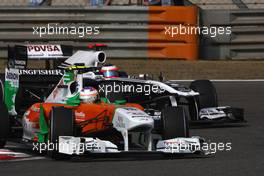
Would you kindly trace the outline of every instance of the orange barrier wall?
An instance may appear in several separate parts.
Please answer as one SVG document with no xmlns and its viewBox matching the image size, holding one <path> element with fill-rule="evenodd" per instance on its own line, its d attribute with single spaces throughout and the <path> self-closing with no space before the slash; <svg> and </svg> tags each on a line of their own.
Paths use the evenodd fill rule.
<svg viewBox="0 0 264 176">
<path fill-rule="evenodd" d="M 193 26 L 197 26 L 197 7 L 193 6 L 184 7 L 180 6 L 149 6 L 149 14 L 148 37 L 148 58 L 155 59 L 175 59 L 196 60 L 198 57 L 198 35 L 194 32 L 188 32 L 183 31 Z M 182 32 L 180 35 L 180 30 Z"/>
</svg>

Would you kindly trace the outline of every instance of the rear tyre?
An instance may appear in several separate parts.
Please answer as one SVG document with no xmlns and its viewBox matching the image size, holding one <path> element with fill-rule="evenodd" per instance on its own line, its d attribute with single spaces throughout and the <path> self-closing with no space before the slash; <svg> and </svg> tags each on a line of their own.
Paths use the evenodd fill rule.
<svg viewBox="0 0 264 176">
<path fill-rule="evenodd" d="M 0 81 L 0 103 L 4 102 L 4 86 L 1 80 Z"/>
<path fill-rule="evenodd" d="M 49 142 L 52 143 L 55 147 L 56 143 L 58 147 L 59 141 L 59 136 L 72 136 L 74 135 L 74 131 L 75 117 L 73 111 L 73 110 L 62 107 L 53 107 L 50 116 L 50 123 Z M 59 153 L 58 148 L 54 147 L 54 150 L 49 150 L 47 155 L 53 159 L 59 160 L 60 159 L 66 159 L 70 156 Z"/>
<path fill-rule="evenodd" d="M 4 148 L 5 145 L 8 137 L 9 129 L 9 118 L 8 111 L 6 105 L 2 102 L 0 102 L 0 148 Z"/>
<path fill-rule="evenodd" d="M 189 137 L 189 131 L 188 124 L 184 109 L 181 107 L 167 107 L 162 110 L 162 120 L 161 118 L 163 128 L 162 137 L 164 139 L 170 139 L 180 137 Z"/>
<path fill-rule="evenodd" d="M 190 88 L 195 91 L 200 93 L 199 97 L 198 95 L 197 98 L 197 102 L 199 109 L 211 107 L 217 107 L 218 105 L 217 93 L 215 87 L 211 81 L 207 80 L 196 80 L 191 83 Z"/>
</svg>

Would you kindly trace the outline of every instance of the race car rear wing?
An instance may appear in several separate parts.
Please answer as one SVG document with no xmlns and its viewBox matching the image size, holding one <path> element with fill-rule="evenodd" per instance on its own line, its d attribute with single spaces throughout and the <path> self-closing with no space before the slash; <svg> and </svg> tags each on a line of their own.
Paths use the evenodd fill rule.
<svg viewBox="0 0 264 176">
<path fill-rule="evenodd" d="M 57 65 L 64 61 L 71 56 L 72 56 L 73 51 L 73 47 L 72 46 L 64 45 L 55 45 L 45 44 L 39 45 L 35 44 L 37 45 L 15 45 L 12 47 L 8 46 L 8 68 L 25 69 L 27 68 L 27 64 L 28 60 L 52 60 L 57 61 Z"/>
</svg>

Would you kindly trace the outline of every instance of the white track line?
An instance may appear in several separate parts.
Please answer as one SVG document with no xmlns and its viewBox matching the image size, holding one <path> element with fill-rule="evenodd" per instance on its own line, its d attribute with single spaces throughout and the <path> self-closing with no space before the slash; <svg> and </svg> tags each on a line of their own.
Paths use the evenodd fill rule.
<svg viewBox="0 0 264 176">
<path fill-rule="evenodd" d="M 30 157 L 31 155 L 25 153 L 17 152 L 10 151 L 6 150 L 8 151 L 0 151 L 0 156 L 3 155 L 1 156 L 5 155 L 3 156 L 7 155 L 5 156 L 10 156 L 18 158 Z"/>
<path fill-rule="evenodd" d="M 27 158 L 18 159 L 4 160 L 0 160 L 0 164 L 2 162 L 15 162 L 24 161 L 28 161 L 39 160 L 46 159 L 46 157 L 31 157 Z"/>
<path fill-rule="evenodd" d="M 38 156 L 34 156 L 26 153 L 16 152 L 13 151 L 8 149 L 1 149 L 0 152 L 0 156 L 9 156 L 13 157 L 12 159 L 2 160 L 0 160 L 0 162 L 9 162 L 24 161 L 38 160 L 45 159 L 45 157 Z"/>
<path fill-rule="evenodd" d="M 210 81 L 217 82 L 264 82 L 264 79 L 233 79 L 235 80 L 231 79 L 214 79 Z M 183 82 L 190 82 L 195 80 L 170 80 L 168 81 Z"/>
</svg>

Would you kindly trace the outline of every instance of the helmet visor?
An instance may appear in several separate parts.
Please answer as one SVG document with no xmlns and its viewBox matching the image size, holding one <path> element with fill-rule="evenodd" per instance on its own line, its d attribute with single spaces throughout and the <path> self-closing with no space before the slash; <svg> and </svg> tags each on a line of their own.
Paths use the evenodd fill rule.
<svg viewBox="0 0 264 176">
<path fill-rule="evenodd" d="M 117 71 L 107 71 L 103 72 L 104 77 L 108 78 L 115 77 L 119 77 L 119 75 Z"/>
</svg>

